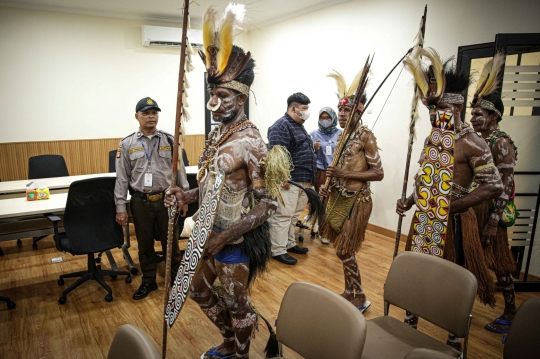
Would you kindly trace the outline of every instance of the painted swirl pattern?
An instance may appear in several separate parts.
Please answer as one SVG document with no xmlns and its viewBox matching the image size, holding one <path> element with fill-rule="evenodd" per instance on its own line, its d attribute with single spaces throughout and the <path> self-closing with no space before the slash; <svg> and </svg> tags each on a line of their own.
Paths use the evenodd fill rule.
<svg viewBox="0 0 540 359">
<path fill-rule="evenodd" d="M 165 314 L 165 319 L 168 327 L 171 328 L 178 316 L 186 300 L 191 282 L 200 261 L 206 243 L 214 222 L 220 197 L 220 193 L 224 182 L 224 174 L 221 169 L 216 176 L 215 182 L 208 190 L 199 208 L 198 214 L 194 221 L 194 227 L 186 247 L 185 252 L 171 291 Z"/>
<path fill-rule="evenodd" d="M 417 201 L 417 208 L 413 220 L 413 240 L 411 251 L 443 257 L 449 212 L 449 207 L 453 176 L 454 164 L 454 140 L 455 136 L 454 119 L 451 113 L 438 111 L 436 124 L 432 129 L 425 148 L 424 159 L 420 174 L 420 186 L 416 189 Z"/>
</svg>

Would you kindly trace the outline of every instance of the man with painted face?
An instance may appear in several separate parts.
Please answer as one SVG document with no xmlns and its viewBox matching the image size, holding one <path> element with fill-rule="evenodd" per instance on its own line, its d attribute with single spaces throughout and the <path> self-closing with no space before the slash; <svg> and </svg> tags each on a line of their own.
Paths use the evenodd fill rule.
<svg viewBox="0 0 540 359">
<path fill-rule="evenodd" d="M 268 129 L 269 148 L 280 144 L 290 152 L 294 168 L 291 174 L 291 180 L 311 189 L 315 181 L 316 165 L 316 158 L 312 139 L 305 129 L 304 124 L 309 117 L 309 107 L 310 101 L 308 97 L 302 93 L 294 93 L 287 100 L 287 112 Z M 300 247 L 296 244 L 294 232 L 298 216 L 305 210 L 308 200 L 306 193 L 301 189 L 295 186 L 291 187 L 289 183 L 285 183 L 280 191 L 284 204 L 279 201 L 276 213 L 269 220 L 272 245 L 272 255 L 275 260 L 288 265 L 293 265 L 297 263 L 297 259 L 287 253 L 306 254 L 309 249 Z"/>
<path fill-rule="evenodd" d="M 500 173 L 504 189 L 500 196 L 491 201 L 486 202 L 474 207 L 478 222 L 478 227 L 483 247 L 491 269 L 496 275 L 499 287 L 503 295 L 505 303 L 504 313 L 490 323 L 486 324 L 485 328 L 496 333 L 507 333 L 517 310 L 515 300 L 515 295 L 512 274 L 516 266 L 508 244 L 508 238 L 507 227 L 513 225 L 516 216 L 515 207 L 512 201 L 515 189 L 514 180 L 514 169 L 517 159 L 517 149 L 509 135 L 500 130 L 499 123 L 504 112 L 504 105 L 501 99 L 500 87 L 502 82 L 500 74 L 504 61 L 504 55 L 499 53 L 487 63 L 482 74 L 489 74 L 488 76 L 482 77 L 478 80 L 478 86 L 472 102 L 471 123 L 475 131 L 480 134 L 490 149 L 495 165 Z"/>
<path fill-rule="evenodd" d="M 254 60 L 240 48 L 231 44 L 231 48 L 225 48 L 225 43 L 205 43 L 205 51 L 198 52 L 207 67 L 207 83 L 211 98 L 206 107 L 212 111 L 213 119 L 221 123 L 209 135 L 202 154 L 199 159 L 198 188 L 187 191 L 171 188 L 166 199 L 168 205 L 176 202 L 183 204 L 201 202 L 208 189 L 215 183 L 217 171 L 222 170 L 225 176 L 213 228 L 206 244 L 201 262 L 191 284 L 189 295 L 219 330 L 223 339 L 221 344 L 206 351 L 200 358 L 204 359 L 227 358 L 248 358 L 251 339 L 257 316 L 248 299 L 248 289 L 258 270 L 264 270 L 270 251 L 267 220 L 275 211 L 277 201 L 268 195 L 264 166 L 267 154 L 267 147 L 258 130 L 244 112 L 244 104 L 248 99 L 250 87 L 254 80 Z M 211 5 L 204 19 L 218 18 L 207 14 L 217 12 Z M 219 289 L 212 287 L 217 278 L 222 285 Z M 218 30 L 214 38 L 219 38 L 219 33 L 226 30 Z M 205 30 L 214 27 L 204 25 Z"/>
<path fill-rule="evenodd" d="M 489 148 L 470 126 L 460 119 L 464 101 L 463 92 L 469 87 L 469 75 L 457 73 L 451 62 L 443 63 L 435 50 L 430 48 L 419 50 L 404 62 L 414 75 L 421 97 L 422 103 L 428 108 L 431 122 L 433 128 L 425 143 L 421 158 L 421 168 L 415 181 L 415 191 L 403 202 L 399 199 L 396 205 L 396 212 L 403 217 L 415 202 L 418 208 L 413 219 L 406 245 L 406 250 L 440 256 L 465 267 L 475 275 L 478 282 L 478 292 L 481 302 L 493 306 L 495 302 L 495 287 L 488 270 L 478 233 L 476 217 L 472 207 L 499 196 L 502 190 L 500 175 L 494 164 Z M 461 340 L 449 332 L 447 344 L 456 350 L 461 351 Z M 412 313 L 407 312 L 405 322 L 416 328 L 419 319 Z M 423 55 L 433 63 L 427 71 L 423 70 L 420 59 Z M 432 226 L 430 214 L 423 209 L 438 206 L 433 212 L 437 214 Z M 439 187 L 427 190 L 427 184 L 436 181 L 441 183 Z M 473 180 L 479 185 L 475 191 L 470 191 Z M 431 239 L 427 251 L 425 239 L 429 235 Z M 438 241 L 441 236 L 445 239 L 444 244 L 440 246 Z M 445 128 L 442 137 L 439 129 Z"/>
<path fill-rule="evenodd" d="M 351 136 L 347 139 L 338 138 L 338 141 L 347 141 L 343 146 L 343 150 L 336 166 L 329 165 L 326 175 L 331 178 L 328 190 L 322 185 L 319 191 L 320 195 L 328 198 L 326 206 L 326 222 L 320 227 L 321 236 L 328 239 L 333 245 L 336 250 L 336 254 L 342 262 L 344 277 L 344 291 L 342 295 L 363 313 L 371 305 L 363 290 L 359 268 L 356 256 L 364 240 L 367 227 L 373 204 L 371 198 L 370 181 L 382 181 L 384 174 L 375 136 L 368 128 L 360 123 L 352 131 Z M 340 127 L 344 128 L 353 108 L 356 93 L 360 79 L 358 75 L 347 90 L 345 79 L 341 73 L 335 71 L 328 76 L 335 79 L 338 87 L 338 115 Z M 359 102 L 353 119 L 357 122 L 364 109 L 365 95 Z"/>
<path fill-rule="evenodd" d="M 324 185 L 326 178 L 326 172 L 328 165 L 332 163 L 334 158 L 334 153 L 338 139 L 338 136 L 344 131 L 336 127 L 338 118 L 334 110 L 330 107 L 323 107 L 319 113 L 318 129 L 311 132 L 310 135 L 314 143 L 314 148 L 316 152 L 317 160 L 317 170 L 315 184 L 315 190 L 318 194 L 320 186 Z M 318 235 L 317 222 L 312 230 L 312 236 Z M 319 236 L 321 243 L 328 244 L 328 240 L 321 236 Z"/>
</svg>

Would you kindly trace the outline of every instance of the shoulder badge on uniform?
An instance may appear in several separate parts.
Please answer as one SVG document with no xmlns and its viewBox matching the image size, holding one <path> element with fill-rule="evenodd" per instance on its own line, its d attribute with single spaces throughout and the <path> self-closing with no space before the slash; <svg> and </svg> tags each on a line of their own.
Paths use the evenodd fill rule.
<svg viewBox="0 0 540 359">
<path fill-rule="evenodd" d="M 135 134 L 135 132 L 133 132 L 133 133 L 125 137 L 121 140 L 121 142 Z"/>
<path fill-rule="evenodd" d="M 117 150 L 116 158 L 120 158 L 121 156 L 121 146 L 119 146 Z"/>
</svg>

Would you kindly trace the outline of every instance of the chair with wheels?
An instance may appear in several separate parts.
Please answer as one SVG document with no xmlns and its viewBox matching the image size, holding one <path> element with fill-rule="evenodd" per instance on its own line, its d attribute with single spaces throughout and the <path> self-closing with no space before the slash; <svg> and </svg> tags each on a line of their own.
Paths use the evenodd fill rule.
<svg viewBox="0 0 540 359">
<path fill-rule="evenodd" d="M 327 358 L 356 359 L 361 357 L 366 337 L 366 323 L 364 317 L 357 308 L 341 296 L 327 289 L 311 283 L 295 282 L 290 285 L 285 294 L 281 303 L 278 315 L 276 331 L 278 342 L 292 349 L 307 359 Z"/>
<path fill-rule="evenodd" d="M 109 172 L 111 173 L 116 172 L 116 157 L 118 150 L 111 150 L 110 152 L 109 150 L 108 158 Z"/>
<path fill-rule="evenodd" d="M 28 179 L 38 179 L 69 176 L 69 174 L 65 160 L 62 155 L 52 154 L 46 154 L 44 155 L 33 156 L 29 158 L 28 165 Z M 37 242 L 48 236 L 33 237 L 32 249 L 37 250 Z M 16 243 L 21 246 L 20 238 Z"/>
<path fill-rule="evenodd" d="M 124 324 L 117 330 L 108 353 L 107 359 L 161 359 L 162 357 L 154 341 L 146 332 L 134 325 L 130 324 Z"/>
<path fill-rule="evenodd" d="M 69 174 L 66 163 L 62 155 L 47 154 L 43 155 L 33 156 L 29 158 L 28 179 L 38 179 L 56 177 L 60 177 L 69 176 Z"/>
<path fill-rule="evenodd" d="M 408 353 L 417 348 L 432 350 L 453 358 L 467 358 L 467 347 L 470 324 L 472 317 L 471 313 L 477 290 L 477 281 L 474 275 L 463 267 L 441 258 L 430 255 L 411 252 L 403 252 L 396 257 L 389 270 L 384 289 L 384 316 L 367 321 L 367 336 L 362 358 L 366 359 L 383 358 L 404 358 Z M 435 339 L 388 315 L 389 305 L 394 305 L 411 312 L 452 333 L 459 338 L 464 338 L 463 353 Z"/>
<path fill-rule="evenodd" d="M 88 259 L 87 270 L 69 274 L 61 275 L 58 284 L 63 286 L 65 278 L 80 278 L 65 290 L 59 300 L 60 305 L 65 303 L 67 294 L 88 280 L 96 280 L 108 293 L 104 299 L 109 302 L 113 300 L 112 291 L 103 279 L 104 275 L 115 278 L 119 275 L 126 275 L 125 283 L 131 283 L 131 276 L 129 272 L 122 271 L 104 270 L 97 268 L 95 260 L 95 254 L 115 248 L 121 248 L 124 242 L 122 227 L 115 222 L 116 209 L 114 199 L 115 177 L 103 177 L 83 180 L 73 182 L 69 188 L 64 215 L 64 225 L 65 233 L 58 233 L 58 227 L 59 217 L 52 215 L 46 215 L 54 223 L 54 239 L 58 250 L 76 255 L 86 254 Z"/>
</svg>

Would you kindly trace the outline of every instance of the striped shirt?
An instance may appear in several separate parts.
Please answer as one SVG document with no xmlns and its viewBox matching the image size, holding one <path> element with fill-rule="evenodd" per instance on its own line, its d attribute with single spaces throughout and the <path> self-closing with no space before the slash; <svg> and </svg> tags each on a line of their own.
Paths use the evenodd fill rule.
<svg viewBox="0 0 540 359">
<path fill-rule="evenodd" d="M 268 130 L 269 149 L 276 145 L 282 145 L 290 152 L 294 167 L 291 173 L 291 179 L 296 182 L 305 182 L 313 184 L 315 182 L 316 166 L 316 157 L 311 136 L 308 134 L 303 125 L 296 123 L 286 112 L 283 117 L 277 120 Z"/>
</svg>

